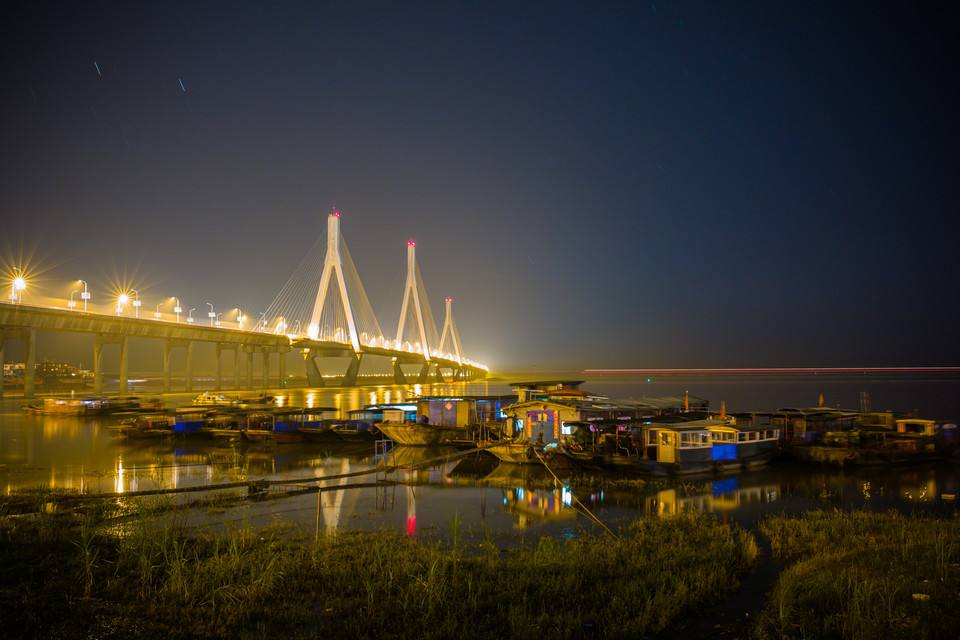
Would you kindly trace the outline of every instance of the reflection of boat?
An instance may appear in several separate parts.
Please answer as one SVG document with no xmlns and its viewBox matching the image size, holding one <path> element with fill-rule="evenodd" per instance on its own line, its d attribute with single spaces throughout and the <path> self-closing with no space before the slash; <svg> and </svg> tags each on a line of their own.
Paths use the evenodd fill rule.
<svg viewBox="0 0 960 640">
<path fill-rule="evenodd" d="M 336 440 L 335 434 L 330 430 L 331 424 L 338 412 L 336 407 L 315 407 L 300 411 L 302 415 L 290 417 L 299 422 L 298 431 L 306 440 L 325 442 Z"/>
<path fill-rule="evenodd" d="M 546 521 L 561 520 L 574 520 L 577 516 L 576 510 L 572 509 L 573 495 L 569 488 L 565 488 L 550 490 L 537 490 L 522 488 L 515 488 L 506 492 L 504 499 L 504 506 L 505 510 L 518 516 L 518 528 L 526 528 L 529 519 Z"/>
<path fill-rule="evenodd" d="M 438 459 L 438 465 L 444 457 L 451 455 L 458 451 L 454 447 L 444 446 L 425 447 L 419 446 L 410 446 L 398 445 L 392 449 L 387 458 L 387 463 L 402 467 L 416 466 L 430 460 Z"/>
</svg>

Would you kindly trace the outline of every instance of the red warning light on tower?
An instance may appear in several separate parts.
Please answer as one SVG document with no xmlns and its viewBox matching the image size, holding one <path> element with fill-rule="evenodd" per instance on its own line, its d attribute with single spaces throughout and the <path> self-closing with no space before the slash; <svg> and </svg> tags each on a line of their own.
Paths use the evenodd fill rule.
<svg viewBox="0 0 960 640">
<path fill-rule="evenodd" d="M 341 217 L 341 211 L 337 208 L 335 207 L 331 209 L 330 216 L 333 216 L 338 218 Z"/>
</svg>

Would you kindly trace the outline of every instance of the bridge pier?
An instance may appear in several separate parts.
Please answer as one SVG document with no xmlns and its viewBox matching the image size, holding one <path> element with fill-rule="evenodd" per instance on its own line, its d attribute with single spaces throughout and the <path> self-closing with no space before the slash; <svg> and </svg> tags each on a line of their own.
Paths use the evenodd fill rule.
<svg viewBox="0 0 960 640">
<path fill-rule="evenodd" d="M 279 378 L 278 383 L 280 388 L 284 388 L 286 385 L 286 366 L 285 357 L 286 353 L 278 350 L 278 372 Z"/>
<path fill-rule="evenodd" d="M 355 386 L 356 384 L 361 362 L 362 360 L 363 354 L 359 352 L 350 362 L 346 371 L 342 382 L 342 386 Z"/>
<path fill-rule="evenodd" d="M 186 344 L 185 389 L 186 392 L 193 392 L 193 368 L 192 364 L 193 350 L 193 341 L 188 340 Z"/>
<path fill-rule="evenodd" d="M 253 389 L 253 377 L 254 355 L 251 347 L 246 347 L 246 389 Z"/>
<path fill-rule="evenodd" d="M 163 393 L 169 393 L 171 389 L 171 340 L 165 339 L 163 345 Z"/>
<path fill-rule="evenodd" d="M 119 372 L 119 386 L 118 390 L 120 394 L 124 394 L 128 393 L 128 337 L 124 335 L 119 338 L 120 351 Z"/>
<path fill-rule="evenodd" d="M 235 345 L 234 350 L 234 388 L 239 390 L 241 387 L 240 358 L 241 350 L 239 345 Z"/>
<path fill-rule="evenodd" d="M 3 372 L 5 361 L 5 344 L 6 336 L 4 331 L 0 331 L 0 399 L 4 398 L 4 387 Z"/>
<path fill-rule="evenodd" d="M 94 372 L 94 393 L 99 394 L 103 393 L 103 376 L 102 369 L 103 347 L 103 339 L 101 334 L 96 334 L 94 341 L 93 366 Z"/>
<path fill-rule="evenodd" d="M 430 376 L 429 374 L 431 366 L 430 362 L 425 362 L 421 367 L 417 380 L 418 384 L 428 384 L 430 381 Z"/>
<path fill-rule="evenodd" d="M 269 384 L 269 367 L 270 363 L 269 356 L 269 352 L 265 349 L 261 351 L 261 356 L 263 372 L 263 383 L 262 385 L 263 389 L 268 389 L 270 385 Z"/>
<path fill-rule="evenodd" d="M 222 352 L 223 348 L 221 344 L 217 343 L 215 346 L 216 368 L 215 379 L 215 391 L 222 391 Z"/>
<path fill-rule="evenodd" d="M 36 358 L 36 329 L 30 329 L 25 335 L 25 347 L 26 353 L 25 358 L 24 381 L 24 398 L 33 398 L 35 394 Z"/>
<path fill-rule="evenodd" d="M 308 386 L 312 388 L 321 388 L 325 386 L 322 375 L 317 365 L 316 360 L 317 355 L 314 349 L 310 348 L 304 356 Z"/>
<path fill-rule="evenodd" d="M 435 375 L 436 381 L 440 383 L 444 383 L 445 381 L 443 374 L 439 365 L 437 365 Z"/>
<path fill-rule="evenodd" d="M 406 385 L 407 381 L 406 376 L 401 367 L 398 359 L 394 358 L 392 364 L 393 371 L 394 375 L 394 383 L 398 385 Z"/>
</svg>

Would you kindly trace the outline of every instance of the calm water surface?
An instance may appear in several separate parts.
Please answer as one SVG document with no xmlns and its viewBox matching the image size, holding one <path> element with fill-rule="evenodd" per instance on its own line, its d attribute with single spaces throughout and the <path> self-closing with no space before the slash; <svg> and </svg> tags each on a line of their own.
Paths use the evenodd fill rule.
<svg viewBox="0 0 960 640">
<path fill-rule="evenodd" d="M 597 527 L 577 509 L 577 500 L 611 527 L 641 515 L 667 517 L 687 508 L 715 512 L 749 527 L 764 513 L 838 507 L 934 511 L 957 516 L 960 473 L 956 462 L 913 468 L 843 470 L 784 464 L 733 476 L 656 483 L 643 487 L 576 478 L 557 485 L 543 469 L 500 465 L 482 453 L 445 459 L 456 451 L 399 447 L 393 454 L 402 466 L 433 460 L 426 468 L 401 470 L 387 477 L 394 485 L 348 488 L 354 484 L 374 482 L 376 474 L 327 481 L 328 492 L 281 497 L 297 480 L 375 469 L 374 444 L 234 445 L 192 440 L 130 441 L 115 438 L 107 428 L 112 418 L 74 418 L 25 415 L 19 401 L 7 400 L 0 407 L 0 491 L 7 493 L 41 487 L 92 492 L 128 492 L 257 479 L 288 480 L 292 484 L 276 487 L 266 500 L 241 502 L 216 509 L 200 508 L 185 512 L 188 523 L 199 526 L 291 524 L 312 533 L 331 533 L 345 529 L 393 529 L 417 537 L 448 537 L 457 519 L 461 533 L 468 538 L 489 537 L 501 545 L 543 535 L 572 536 Z M 675 394 L 686 388 L 717 406 L 722 398 L 732 410 L 813 405 L 821 392 L 846 406 L 855 406 L 863 384 L 733 383 L 712 384 L 638 383 L 595 383 L 587 387 L 617 397 Z M 507 386 L 489 383 L 284 391 L 283 403 L 296 406 L 334 406 L 344 413 L 370 403 L 403 401 L 417 394 L 508 393 Z M 960 397 L 960 382 L 895 384 L 882 383 L 870 389 L 874 408 L 887 407 L 943 417 Z M 168 396 L 171 404 L 187 404 L 193 395 Z M 195 500 L 200 494 L 185 494 L 180 500 Z"/>
</svg>

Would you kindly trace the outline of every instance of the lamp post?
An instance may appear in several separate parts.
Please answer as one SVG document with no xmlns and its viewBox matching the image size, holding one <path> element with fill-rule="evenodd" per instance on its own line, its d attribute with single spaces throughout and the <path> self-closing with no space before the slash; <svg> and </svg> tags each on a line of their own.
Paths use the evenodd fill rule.
<svg viewBox="0 0 960 640">
<path fill-rule="evenodd" d="M 179 298 L 174 297 L 175 304 L 174 311 L 176 315 L 176 322 L 179 323 L 180 321 L 180 315 L 182 312 L 182 308 L 180 303 Z"/>
<path fill-rule="evenodd" d="M 241 309 L 237 308 L 238 316 L 237 315 L 238 328 L 239 330 L 243 330 L 243 324 L 244 318 L 243 313 Z"/>
<path fill-rule="evenodd" d="M 88 301 L 92 298 L 88 288 L 87 282 L 83 280 L 79 280 L 80 283 L 83 284 L 84 289 L 80 296 L 83 301 L 83 311 L 87 312 Z"/>
<path fill-rule="evenodd" d="M 259 329 L 261 326 L 264 331 L 266 328 L 266 319 L 265 321 L 266 312 L 262 312 L 260 315 L 260 319 L 257 326 Z"/>
<path fill-rule="evenodd" d="M 206 304 L 211 308 L 207 315 L 210 320 L 210 326 L 214 326 L 217 315 L 214 310 L 213 304 L 208 302 L 204 304 Z"/>
<path fill-rule="evenodd" d="M 216 314 L 216 318 L 215 321 L 214 326 L 218 327 L 222 326 L 221 325 L 220 317 L 222 316 L 222 312 Z"/>
<path fill-rule="evenodd" d="M 162 303 L 157 303 L 156 308 L 156 310 L 154 316 L 155 319 L 160 320 L 161 316 L 160 307 Z"/>
<path fill-rule="evenodd" d="M 117 299 L 117 303 L 116 312 L 119 317 L 123 315 L 125 305 L 129 302 L 129 296 L 125 293 L 121 293 Z"/>
<path fill-rule="evenodd" d="M 76 290 L 72 290 L 74 291 L 71 291 L 70 298 L 67 304 L 67 307 L 72 310 L 76 308 L 76 302 L 74 298 L 75 294 L 79 291 Z"/>
<path fill-rule="evenodd" d="M 192 316 L 193 310 L 194 312 L 196 308 L 190 308 L 188 314 L 187 322 L 189 323 L 193 323 L 195 321 L 194 320 Z"/>
<path fill-rule="evenodd" d="M 135 312 L 135 317 L 139 320 L 139 314 L 141 305 L 141 301 L 139 299 L 139 294 L 137 290 L 132 290 L 131 293 L 135 296 L 132 302 Z"/>
</svg>

